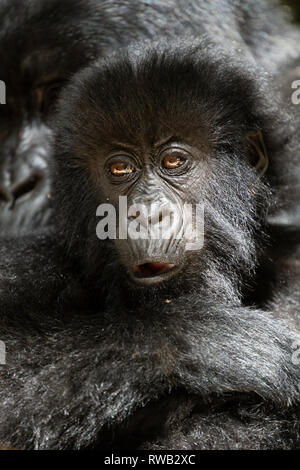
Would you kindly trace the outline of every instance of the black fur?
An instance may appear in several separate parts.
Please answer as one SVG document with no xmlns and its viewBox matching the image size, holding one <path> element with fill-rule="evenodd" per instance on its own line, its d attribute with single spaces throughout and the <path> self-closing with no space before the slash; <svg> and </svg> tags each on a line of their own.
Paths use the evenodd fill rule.
<svg viewBox="0 0 300 470">
<path fill-rule="evenodd" d="M 59 100 L 59 94 L 74 72 L 85 66 L 98 54 L 103 54 L 107 49 L 128 43 L 123 39 L 135 25 L 136 17 L 126 3 L 121 9 L 111 2 L 85 1 L 77 0 L 73 1 L 15 0 L 3 0 L 0 5 L 0 79 L 6 83 L 7 103 L 1 106 L 0 125 L 1 132 L 0 187 L 0 235 L 15 235 L 29 233 L 42 226 L 50 223 L 51 205 L 51 191 L 48 166 L 50 155 L 51 128 L 49 121 Z M 125 25 L 122 17 L 127 18 Z"/>
<path fill-rule="evenodd" d="M 279 214 L 292 208 L 299 196 L 299 184 L 297 180 L 298 142 L 295 127 L 276 98 L 270 83 L 247 49 L 228 54 L 214 40 L 206 39 L 198 41 L 147 47 L 143 45 L 100 62 L 79 74 L 65 93 L 57 126 L 53 174 L 56 221 L 55 232 L 22 240 L 8 240 L 0 249 L 1 337 L 7 345 L 7 365 L 1 367 L 0 395 L 1 399 L 0 439 L 20 448 L 118 448 L 131 447 L 168 449 L 249 448 L 299 448 L 299 367 L 292 362 L 293 342 L 300 339 L 296 324 L 299 305 L 299 226 L 283 226 Z M 103 160 L 107 146 L 113 141 L 123 141 L 143 147 L 167 132 L 183 140 L 194 139 L 194 147 L 208 141 L 210 150 L 204 157 L 210 170 L 205 179 L 191 180 L 185 198 L 206 202 L 205 244 L 202 250 L 183 255 L 184 265 L 178 276 L 152 287 L 138 286 L 129 279 L 126 258 L 121 259 L 113 241 L 99 241 L 96 237 L 96 207 L 109 196 L 105 185 L 97 184 L 97 174 L 104 181 Z M 249 161 L 245 132 L 262 129 L 270 160 L 270 169 L 261 180 Z M 296 288 L 291 288 L 290 276 Z"/>
<path fill-rule="evenodd" d="M 241 45 L 250 50 L 256 60 L 262 62 L 272 73 L 283 70 L 294 59 L 300 43 L 298 31 L 290 25 L 287 16 L 278 7 L 277 2 L 261 1 L 217 0 L 208 2 L 197 0 L 153 0 L 145 2 L 134 0 L 113 1 L 85 0 L 2 0 L 0 6 L 0 79 L 5 81 L 8 95 L 7 104 L 1 107 L 0 126 L 1 135 L 0 184 L 0 234 L 14 236 L 34 231 L 51 222 L 52 190 L 49 179 L 49 147 L 52 131 L 48 121 L 59 102 L 59 93 L 72 75 L 99 55 L 110 54 L 121 46 L 126 46 L 134 41 L 145 39 L 155 40 L 163 34 L 166 40 L 183 35 L 202 36 L 207 34 L 216 38 L 228 49 L 238 50 Z"/>
</svg>

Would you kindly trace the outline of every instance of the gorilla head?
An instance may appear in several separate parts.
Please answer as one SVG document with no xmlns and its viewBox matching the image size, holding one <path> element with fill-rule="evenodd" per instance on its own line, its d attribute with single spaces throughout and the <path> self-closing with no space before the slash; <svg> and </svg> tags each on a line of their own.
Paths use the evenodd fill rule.
<svg viewBox="0 0 300 470">
<path fill-rule="evenodd" d="M 232 297 L 232 290 L 239 292 L 246 279 L 252 276 L 260 250 L 266 210 L 272 201 L 267 182 L 260 175 L 267 169 L 268 154 L 273 158 L 268 174 L 270 183 L 276 168 L 277 155 L 285 151 L 286 140 L 275 127 L 279 116 L 269 101 L 252 63 L 248 68 L 242 60 L 234 62 L 212 44 L 203 42 L 181 46 L 167 52 L 150 50 L 140 57 L 139 51 L 102 62 L 80 73 L 66 94 L 57 133 L 57 171 L 54 177 L 56 183 L 57 211 L 62 217 L 68 248 L 72 249 L 81 265 L 80 272 L 96 290 L 114 280 L 116 284 L 114 291 L 122 292 L 122 285 L 127 285 L 123 300 L 132 289 L 151 297 L 157 289 L 173 296 L 197 288 L 213 295 Z M 204 211 L 204 245 L 195 249 L 188 249 L 181 214 L 186 205 L 202 207 Z M 151 237 L 151 233 L 167 220 L 170 225 L 167 237 Z M 109 216 L 98 223 L 97 232 L 102 241 L 95 236 L 96 208 L 101 205 L 96 215 Z M 105 235 L 103 229 L 109 218 L 112 222 L 111 236 Z M 126 197 L 127 210 L 125 225 L 122 204 Z M 201 240 L 203 223 L 199 223 L 197 236 Z M 120 235 L 124 224 L 131 236 Z M 170 204 L 180 209 L 176 212 L 166 210 Z"/>
</svg>

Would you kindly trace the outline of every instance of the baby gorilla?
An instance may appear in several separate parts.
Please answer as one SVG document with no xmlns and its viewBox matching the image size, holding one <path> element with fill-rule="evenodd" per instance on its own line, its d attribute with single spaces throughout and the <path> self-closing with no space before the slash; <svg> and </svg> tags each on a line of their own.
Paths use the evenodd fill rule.
<svg viewBox="0 0 300 470">
<path fill-rule="evenodd" d="M 123 304 L 132 299 L 130 292 L 134 289 L 134 305 L 145 296 L 151 300 L 156 289 L 176 297 L 184 292 L 204 291 L 205 298 L 238 301 L 249 281 L 254 282 L 254 269 L 265 264 L 261 263 L 265 244 L 263 231 L 275 231 L 269 221 L 276 220 L 277 213 L 299 198 L 298 161 L 290 147 L 297 144 L 283 111 L 280 116 L 276 107 L 269 102 L 265 84 L 260 82 L 253 64 L 229 56 L 227 67 L 222 53 L 215 59 L 210 58 L 216 51 L 216 46 L 208 42 L 201 42 L 195 45 L 189 43 L 190 53 L 180 47 L 167 55 L 166 51 L 142 53 L 135 51 L 124 59 L 117 57 L 86 70 L 73 83 L 65 97 L 57 134 L 55 189 L 57 193 L 59 227 L 63 226 L 68 247 L 74 250 L 84 281 L 99 294 L 104 288 L 102 280 L 110 281 L 105 297 L 112 295 L 109 303 L 114 301 L 118 291 Z M 172 204 L 182 209 L 185 204 L 205 206 L 205 242 L 201 251 L 187 250 L 180 214 L 173 214 L 171 230 L 166 238 L 142 236 L 164 222 L 163 210 Z M 109 217 L 97 225 L 98 238 L 113 238 L 101 243 L 95 235 L 95 210 L 98 206 L 97 215 L 102 215 L 108 209 Z M 268 245 L 269 254 L 277 259 L 283 248 L 282 240 Z M 110 237 L 104 230 L 105 224 L 118 219 L 120 223 Z M 118 236 L 124 225 L 139 232 L 140 236 Z M 122 200 L 125 196 L 129 210 L 124 223 Z M 276 188 L 277 198 L 272 195 L 271 188 Z M 283 160 L 286 170 L 283 177 L 282 169 Z M 104 276 L 99 277 L 100 266 Z M 175 58 L 177 52 L 182 59 Z"/>
<path fill-rule="evenodd" d="M 1 313 L 0 336 L 7 346 L 7 363 L 0 375 L 0 440 L 22 448 L 146 447 L 151 448 L 296 448 L 299 434 L 297 407 L 299 399 L 299 368 L 292 359 L 293 347 L 299 339 L 294 322 L 300 303 L 293 292 L 299 287 L 299 246 L 296 227 L 273 227 L 269 221 L 276 220 L 276 211 L 289 208 L 289 194 L 297 195 L 297 183 L 294 169 L 297 145 L 287 115 L 279 107 L 263 74 L 246 54 L 227 54 L 211 42 L 205 40 L 173 45 L 135 48 L 99 62 L 79 74 L 65 92 L 57 125 L 53 180 L 57 220 L 56 233 L 1 246 Z M 202 240 L 203 224 L 190 223 L 201 245 L 190 243 L 184 231 L 186 227 L 180 212 L 187 204 L 204 208 L 204 244 Z M 170 203 L 181 210 L 170 215 L 169 237 L 135 236 L 140 233 L 147 234 L 164 223 Z M 129 208 L 141 208 L 124 214 L 122 206 L 125 196 Z M 131 236 L 120 236 L 124 227 L 131 228 Z"/>
</svg>

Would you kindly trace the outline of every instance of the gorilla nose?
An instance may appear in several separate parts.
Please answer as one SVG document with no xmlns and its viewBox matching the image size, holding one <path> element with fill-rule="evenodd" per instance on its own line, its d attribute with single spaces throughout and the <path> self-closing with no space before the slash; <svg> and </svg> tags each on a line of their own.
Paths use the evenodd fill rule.
<svg viewBox="0 0 300 470">
<path fill-rule="evenodd" d="M 0 201 L 10 204 L 9 208 L 13 209 L 17 201 L 21 199 L 24 196 L 29 195 L 36 189 L 43 178 L 42 173 L 37 171 L 30 174 L 24 179 L 20 181 L 8 188 L 4 187 L 0 187 Z"/>
<path fill-rule="evenodd" d="M 17 184 L 16 185 L 13 189 L 12 191 L 13 201 L 13 205 L 19 199 L 24 196 L 28 194 L 33 192 L 37 187 L 43 178 L 43 175 L 39 172 L 35 172 L 30 175 L 25 179 Z"/>
<path fill-rule="evenodd" d="M 147 278 L 156 276 L 164 273 L 168 271 L 173 268 L 174 268 L 175 264 L 168 264 L 152 262 L 148 262 L 150 263 L 146 263 L 139 265 L 135 266 L 133 269 L 134 272 L 137 277 Z"/>
</svg>

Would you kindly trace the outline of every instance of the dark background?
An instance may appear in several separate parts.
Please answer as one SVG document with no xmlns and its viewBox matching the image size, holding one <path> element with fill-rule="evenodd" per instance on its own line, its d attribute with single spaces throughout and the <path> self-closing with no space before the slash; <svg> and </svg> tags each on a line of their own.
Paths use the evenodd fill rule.
<svg viewBox="0 0 300 470">
<path fill-rule="evenodd" d="M 295 19 L 296 21 L 300 22 L 300 0 L 282 0 L 282 2 L 284 5 L 288 5 L 288 6 L 292 7 L 294 13 Z"/>
</svg>

